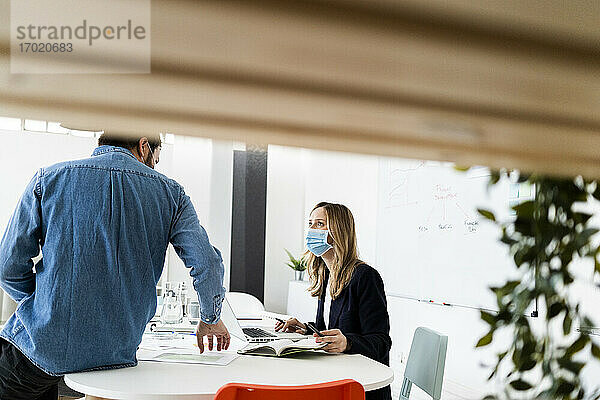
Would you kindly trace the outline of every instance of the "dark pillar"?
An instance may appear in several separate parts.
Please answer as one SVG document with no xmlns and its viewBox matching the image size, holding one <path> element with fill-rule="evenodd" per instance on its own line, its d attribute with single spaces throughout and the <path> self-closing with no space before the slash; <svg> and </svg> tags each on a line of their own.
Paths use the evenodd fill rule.
<svg viewBox="0 0 600 400">
<path fill-rule="evenodd" d="M 247 151 L 234 151 L 233 170 L 232 228 L 230 290 L 244 292 L 251 294 L 264 302 L 265 233 L 266 229 L 267 160 L 267 147 L 247 146 Z"/>
</svg>

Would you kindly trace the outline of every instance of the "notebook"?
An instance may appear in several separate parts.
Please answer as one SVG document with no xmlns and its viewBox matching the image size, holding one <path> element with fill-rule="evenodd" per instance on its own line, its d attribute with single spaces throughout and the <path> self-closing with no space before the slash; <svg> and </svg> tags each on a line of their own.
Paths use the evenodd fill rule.
<svg viewBox="0 0 600 400">
<path fill-rule="evenodd" d="M 326 346 L 328 343 L 316 343 L 314 337 L 297 341 L 293 341 L 288 339 L 280 339 L 265 343 L 250 344 L 244 348 L 238 351 L 239 354 L 256 355 L 282 357 L 301 352 L 318 350 Z"/>
</svg>

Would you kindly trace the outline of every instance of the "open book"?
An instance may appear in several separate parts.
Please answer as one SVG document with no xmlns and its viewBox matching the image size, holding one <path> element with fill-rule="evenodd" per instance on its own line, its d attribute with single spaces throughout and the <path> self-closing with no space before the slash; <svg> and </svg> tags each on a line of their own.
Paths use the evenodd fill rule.
<svg viewBox="0 0 600 400">
<path fill-rule="evenodd" d="M 320 349 L 326 346 L 328 343 L 317 343 L 314 338 L 307 338 L 295 342 L 288 339 L 280 339 L 265 343 L 250 344 L 237 352 L 240 354 L 257 355 L 281 357 L 300 352 L 311 351 Z"/>
</svg>

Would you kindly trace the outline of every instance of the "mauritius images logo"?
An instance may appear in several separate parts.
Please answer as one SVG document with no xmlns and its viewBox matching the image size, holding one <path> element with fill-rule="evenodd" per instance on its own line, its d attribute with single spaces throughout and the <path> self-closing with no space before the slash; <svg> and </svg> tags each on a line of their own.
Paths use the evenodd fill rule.
<svg viewBox="0 0 600 400">
<path fill-rule="evenodd" d="M 50 1 L 30 0 L 11 0 L 11 72 L 16 73 L 150 73 L 150 0 L 104 0 L 100 2 L 93 0 L 54 0 Z"/>
</svg>

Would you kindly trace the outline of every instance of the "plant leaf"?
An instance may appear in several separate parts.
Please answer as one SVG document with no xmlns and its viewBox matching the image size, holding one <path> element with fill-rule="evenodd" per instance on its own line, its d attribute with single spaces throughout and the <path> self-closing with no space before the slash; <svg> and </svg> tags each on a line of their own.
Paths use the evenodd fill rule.
<svg viewBox="0 0 600 400">
<path fill-rule="evenodd" d="M 490 325 L 493 326 L 496 324 L 496 317 L 492 314 L 482 310 L 480 313 L 481 313 L 481 319 Z"/>
<path fill-rule="evenodd" d="M 520 242 L 519 241 L 514 239 L 506 234 L 507 233 L 504 233 L 501 238 L 500 241 L 510 246 L 511 246 Z"/>
<path fill-rule="evenodd" d="M 573 361 L 566 357 L 562 357 L 557 359 L 558 364 L 563 368 L 568 370 L 572 372 L 577 375 L 577 373 L 578 375 L 585 364 L 585 363 Z"/>
<path fill-rule="evenodd" d="M 521 379 L 518 379 L 511 382 L 510 383 L 511 387 L 512 387 L 516 390 L 523 391 L 528 390 L 532 388 L 532 385 L 525 381 Z"/>
<path fill-rule="evenodd" d="M 521 183 L 525 182 L 529 180 L 531 176 L 530 174 L 527 174 L 520 172 L 519 175 L 517 182 L 520 183 Z"/>
<path fill-rule="evenodd" d="M 558 386 L 556 390 L 556 393 L 560 395 L 565 395 L 570 393 L 575 389 L 575 385 L 571 382 L 569 382 L 563 379 L 560 379 L 559 382 Z"/>
<path fill-rule="evenodd" d="M 476 347 L 482 347 L 486 346 L 491 343 L 493 336 L 493 331 L 490 331 L 477 342 Z"/>
<path fill-rule="evenodd" d="M 290 252 L 286 249 L 284 247 L 284 250 L 287 254 L 290 260 L 293 260 L 294 258 Z"/>
<path fill-rule="evenodd" d="M 600 347 L 598 346 L 594 343 L 592 343 L 591 348 L 591 352 L 593 356 L 599 360 L 600 360 Z"/>
<path fill-rule="evenodd" d="M 488 187 L 497 183 L 500 179 L 500 171 L 494 170 L 491 171 L 490 179 L 488 183 Z"/>
<path fill-rule="evenodd" d="M 590 339 L 589 340 L 589 336 L 587 336 L 581 335 L 580 337 L 567 348 L 565 352 L 565 356 L 569 357 L 578 352 L 582 350 Z"/>
<path fill-rule="evenodd" d="M 599 231 L 598 229 L 594 228 L 587 228 L 577 235 L 575 241 L 577 247 L 581 247 L 587 244 L 588 243 L 590 238 Z"/>
<path fill-rule="evenodd" d="M 565 336 L 569 334 L 571 332 L 572 320 L 571 316 L 570 316 L 569 312 L 566 312 L 563 321 L 563 333 Z"/>
<path fill-rule="evenodd" d="M 557 303 L 553 303 L 550 307 L 547 315 L 547 319 L 549 320 L 555 317 L 563 310 L 564 306 L 562 303 L 556 302 Z"/>
<path fill-rule="evenodd" d="M 537 362 L 533 359 L 529 359 L 522 361 L 522 362 L 519 368 L 519 371 L 527 371 L 533 369 L 537 364 Z"/>
<path fill-rule="evenodd" d="M 512 209 L 516 211 L 517 215 L 524 218 L 529 219 L 533 218 L 533 214 L 535 207 L 535 202 L 531 200 L 530 200 L 517 205 L 512 207 Z"/>
<path fill-rule="evenodd" d="M 477 209 L 478 213 L 487 219 L 495 222 L 496 220 L 495 216 L 491 211 L 483 209 Z"/>
<path fill-rule="evenodd" d="M 600 200 L 600 184 L 598 184 L 595 191 L 592 193 L 594 194 L 592 194 L 595 199 Z"/>
</svg>

